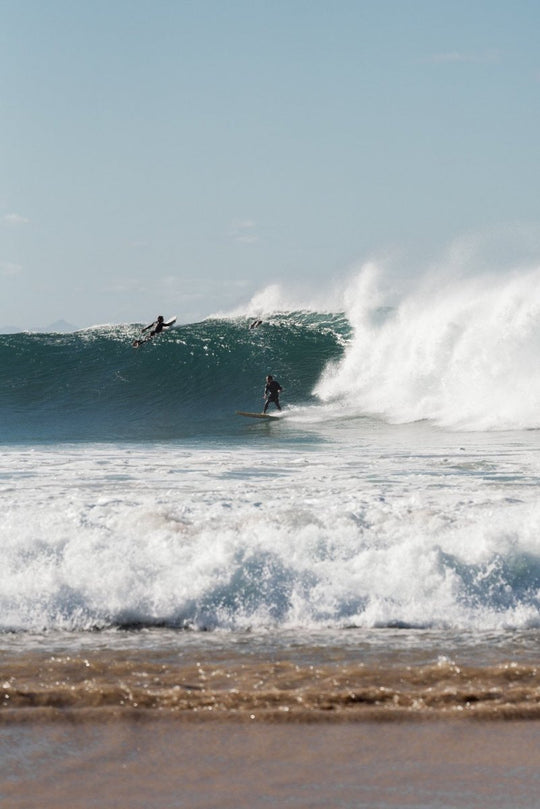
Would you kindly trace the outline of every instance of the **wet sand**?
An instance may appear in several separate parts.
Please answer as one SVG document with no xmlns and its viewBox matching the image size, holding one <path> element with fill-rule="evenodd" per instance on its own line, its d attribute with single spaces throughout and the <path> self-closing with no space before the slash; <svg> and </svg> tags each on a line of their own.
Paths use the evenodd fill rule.
<svg viewBox="0 0 540 809">
<path fill-rule="evenodd" d="M 266 807 L 324 809 L 385 809 L 393 806 L 402 809 L 488 809 L 536 809 L 540 792 L 540 724 L 536 722 L 368 722 L 271 724 L 264 722 L 194 722 L 151 720 L 74 723 L 67 722 L 10 724 L 0 727 L 0 803 L 3 809 L 87 809 L 91 807 L 128 809 L 262 809 Z"/>
<path fill-rule="evenodd" d="M 388 809 L 537 809 L 540 783 L 540 673 L 532 654 L 519 661 L 495 657 L 481 666 L 469 659 L 459 663 L 440 656 L 435 663 L 401 652 L 377 664 L 373 658 L 364 663 L 339 650 L 301 649 L 280 652 L 237 654 L 228 649 L 174 649 L 89 649 L 75 654 L 48 650 L 5 651 L 0 666 L 0 806 L 4 809 L 230 809 Z"/>
<path fill-rule="evenodd" d="M 0 666 L 0 724 L 70 718 L 74 721 L 132 719 L 144 714 L 149 718 L 211 718 L 283 722 L 400 719 L 410 718 L 540 719 L 540 670 L 534 661 L 519 664 L 511 660 L 483 666 L 464 665 L 445 659 L 426 665 L 412 665 L 407 661 L 396 661 L 391 665 L 366 665 L 346 659 L 310 664 L 293 655 L 288 661 L 261 655 L 248 658 L 197 651 L 196 656 L 170 657 L 161 651 L 88 651 L 83 655 L 52 655 L 48 652 L 30 652 L 4 657 Z"/>
</svg>

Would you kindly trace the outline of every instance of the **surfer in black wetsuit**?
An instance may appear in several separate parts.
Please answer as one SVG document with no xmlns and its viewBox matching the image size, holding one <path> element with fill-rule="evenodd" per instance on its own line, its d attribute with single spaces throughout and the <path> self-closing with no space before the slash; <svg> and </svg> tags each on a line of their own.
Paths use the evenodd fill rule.
<svg viewBox="0 0 540 809">
<path fill-rule="evenodd" d="M 279 394 L 283 389 L 277 380 L 274 380 L 272 375 L 268 375 L 266 378 L 266 383 L 264 393 L 265 403 L 263 413 L 267 413 L 266 412 L 270 403 L 274 403 L 276 405 L 277 409 L 281 411 L 281 407 L 279 401 Z"/>
<path fill-rule="evenodd" d="M 165 327 L 164 318 L 162 315 L 159 315 L 155 321 L 142 329 L 142 333 L 148 330 L 148 329 L 152 329 L 149 336 L 152 337 L 156 334 L 159 334 L 163 329 Z"/>
<path fill-rule="evenodd" d="M 145 332 L 151 329 L 149 336 L 144 339 L 137 340 L 133 341 L 133 347 L 137 348 L 143 343 L 150 340 L 154 335 L 161 333 L 163 329 L 171 325 L 174 320 L 166 323 L 164 321 L 164 317 L 160 314 L 155 321 L 142 329 L 141 331 Z"/>
</svg>

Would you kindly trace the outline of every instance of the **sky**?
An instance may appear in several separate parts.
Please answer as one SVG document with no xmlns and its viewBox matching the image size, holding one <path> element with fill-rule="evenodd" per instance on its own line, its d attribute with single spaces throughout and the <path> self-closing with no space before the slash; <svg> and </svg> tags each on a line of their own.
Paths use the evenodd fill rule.
<svg viewBox="0 0 540 809">
<path fill-rule="evenodd" d="M 461 240 L 507 233 L 503 252 L 510 268 L 521 260 L 540 261 L 540 3 L 533 0 L 49 0 L 0 0 L 0 327 L 36 328 L 63 319 L 81 328 L 96 324 L 150 322 L 159 312 L 185 323 L 247 304 L 254 294 L 275 283 L 293 294 L 323 293 L 367 261 L 391 258 L 405 277 Z"/>
</svg>

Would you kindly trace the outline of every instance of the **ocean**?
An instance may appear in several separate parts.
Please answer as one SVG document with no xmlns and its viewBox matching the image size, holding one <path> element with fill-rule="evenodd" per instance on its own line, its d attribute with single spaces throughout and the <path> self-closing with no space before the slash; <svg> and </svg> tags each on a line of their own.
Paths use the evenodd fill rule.
<svg viewBox="0 0 540 809">
<path fill-rule="evenodd" d="M 73 718 L 155 716 L 297 722 L 426 718 L 523 719 L 540 717 L 540 499 L 540 378 L 536 369 L 540 346 L 540 301 L 536 274 L 419 288 L 390 303 L 375 292 L 369 269 L 352 287 L 344 311 L 289 310 L 264 312 L 259 328 L 249 328 L 252 317 L 235 314 L 177 326 L 134 351 L 138 325 L 100 326 L 68 334 L 0 335 L 0 518 L 3 558 L 0 574 L 0 719 L 5 723 Z M 272 373 L 283 387 L 280 418 L 269 421 L 243 419 L 236 410 L 261 411 L 266 374 Z"/>
</svg>

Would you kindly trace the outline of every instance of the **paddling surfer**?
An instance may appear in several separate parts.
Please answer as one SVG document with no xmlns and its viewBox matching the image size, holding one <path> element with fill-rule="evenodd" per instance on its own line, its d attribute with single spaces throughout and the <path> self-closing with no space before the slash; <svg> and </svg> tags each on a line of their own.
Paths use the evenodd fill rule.
<svg viewBox="0 0 540 809">
<path fill-rule="evenodd" d="M 165 328 L 164 317 L 160 314 L 155 321 L 142 329 L 142 333 L 150 329 L 151 329 L 149 337 L 153 337 L 156 334 L 158 334 Z"/>
<path fill-rule="evenodd" d="M 144 339 L 136 340 L 132 343 L 135 348 L 139 346 L 143 343 L 153 338 L 156 334 L 160 334 L 163 330 L 171 325 L 174 320 L 166 323 L 164 319 L 163 315 L 159 315 L 156 320 L 147 326 L 143 327 L 141 331 L 144 332 L 151 330 L 149 335 Z"/>
<path fill-rule="evenodd" d="M 270 403 L 276 404 L 277 409 L 281 411 L 281 408 L 279 400 L 279 394 L 283 389 L 277 380 L 275 380 L 271 374 L 266 377 L 266 383 L 264 391 L 265 404 L 264 406 L 263 413 L 265 414 Z"/>
</svg>

